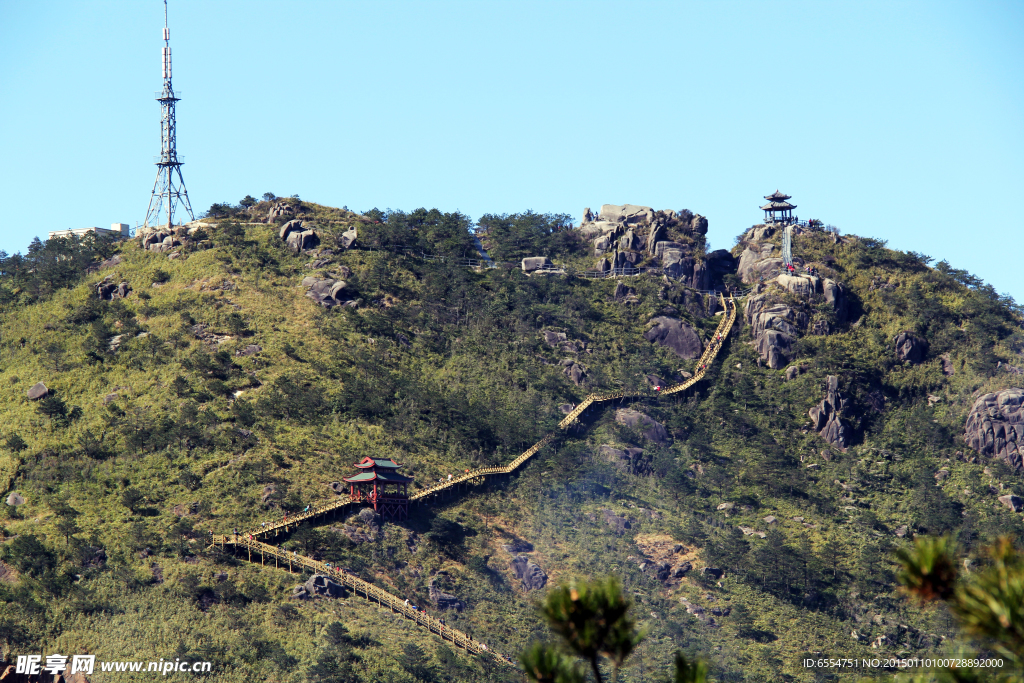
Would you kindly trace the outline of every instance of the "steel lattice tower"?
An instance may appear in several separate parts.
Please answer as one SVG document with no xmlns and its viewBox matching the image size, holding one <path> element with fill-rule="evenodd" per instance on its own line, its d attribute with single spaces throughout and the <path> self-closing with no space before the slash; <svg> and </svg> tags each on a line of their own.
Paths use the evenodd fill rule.
<svg viewBox="0 0 1024 683">
<path fill-rule="evenodd" d="M 162 225 L 161 215 L 166 208 L 166 226 L 173 226 L 174 213 L 179 202 L 188 214 L 191 220 L 195 219 L 189 200 L 180 168 L 183 163 L 176 150 L 176 132 L 175 105 L 180 98 L 175 95 L 172 84 L 171 49 L 169 45 L 169 29 L 167 23 L 167 0 L 164 0 L 165 8 L 165 26 L 163 30 L 163 39 L 166 45 L 162 48 L 163 88 L 156 98 L 161 104 L 161 155 L 156 163 L 158 170 L 145 220 L 145 226 L 154 227 Z"/>
</svg>

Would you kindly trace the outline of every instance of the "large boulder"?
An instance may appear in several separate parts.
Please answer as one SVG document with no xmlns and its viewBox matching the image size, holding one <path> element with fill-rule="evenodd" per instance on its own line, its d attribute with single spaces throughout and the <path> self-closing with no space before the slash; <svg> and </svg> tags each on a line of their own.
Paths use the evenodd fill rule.
<svg viewBox="0 0 1024 683">
<path fill-rule="evenodd" d="M 27 397 L 31 400 L 37 400 L 43 398 L 48 395 L 49 391 L 43 382 L 38 382 L 27 391 Z"/>
<path fill-rule="evenodd" d="M 845 322 L 847 317 L 848 302 L 845 290 L 843 286 L 831 279 L 825 278 L 822 282 L 822 292 L 826 301 L 831 304 L 836 315 L 836 318 L 839 323 Z"/>
<path fill-rule="evenodd" d="M 295 232 L 304 232 L 303 221 L 298 219 L 293 219 L 283 224 L 279 231 L 279 237 L 282 241 L 286 241 L 289 235 Z"/>
<path fill-rule="evenodd" d="M 965 438 L 968 446 L 981 454 L 999 458 L 1012 467 L 1021 469 L 1024 456 L 1024 388 L 1013 387 L 980 396 L 972 406 L 965 425 Z"/>
<path fill-rule="evenodd" d="M 1015 512 L 1019 512 L 1024 510 L 1024 499 L 1012 494 L 1006 494 L 1008 495 L 999 496 L 998 500 L 1008 508 Z"/>
<path fill-rule="evenodd" d="M 894 337 L 895 353 L 898 360 L 905 361 L 916 364 L 921 362 L 924 358 L 927 351 L 927 341 L 910 332 L 904 332 Z"/>
<path fill-rule="evenodd" d="M 748 247 L 741 253 L 737 267 L 737 273 L 745 283 L 753 283 L 759 280 L 764 275 L 780 268 L 783 262 L 781 258 L 771 256 L 776 248 L 770 243 L 756 244 Z"/>
<path fill-rule="evenodd" d="M 767 363 L 770 368 L 776 370 L 785 367 L 792 359 L 795 340 L 794 336 L 772 329 L 764 331 L 756 337 L 756 349 L 759 354 Z"/>
<path fill-rule="evenodd" d="M 530 257 L 522 259 L 521 268 L 525 274 L 553 266 L 551 262 L 546 256 L 541 256 L 539 257 Z"/>
<path fill-rule="evenodd" d="M 317 233 L 313 230 L 305 230 L 298 232 L 292 232 L 287 235 L 287 244 L 291 250 L 298 254 L 305 250 L 315 248 L 319 243 L 319 239 Z"/>
<path fill-rule="evenodd" d="M 616 411 L 616 422 L 625 426 L 638 429 L 645 438 L 656 443 L 664 445 L 671 441 L 667 431 L 663 425 L 647 415 L 634 409 L 621 408 Z"/>
<path fill-rule="evenodd" d="M 690 229 L 694 234 L 706 235 L 708 231 L 708 219 L 700 214 L 695 214 L 691 220 L 690 225 Z"/>
<path fill-rule="evenodd" d="M 819 278 L 809 275 L 802 275 L 792 276 L 783 273 L 778 276 L 776 281 L 782 287 L 788 291 L 798 296 L 805 298 L 809 298 L 820 290 L 821 283 Z"/>
<path fill-rule="evenodd" d="M 437 608 L 442 610 L 453 609 L 460 612 L 466 607 L 465 603 L 454 595 L 441 591 L 436 585 L 436 578 L 432 578 L 429 583 L 429 597 L 431 601 Z"/>
<path fill-rule="evenodd" d="M 358 233 L 356 228 L 353 228 L 341 234 L 337 241 L 339 246 L 344 249 L 349 249 L 355 246 L 357 241 Z"/>
<path fill-rule="evenodd" d="M 612 247 L 612 235 L 606 234 L 595 239 L 594 244 L 595 256 L 597 256 L 605 253 Z"/>
<path fill-rule="evenodd" d="M 679 357 L 688 360 L 700 357 L 703 350 L 702 344 L 695 330 L 686 322 L 670 317 L 660 316 L 651 320 L 655 324 L 643 334 L 644 338 L 651 342 L 667 348 Z"/>
<path fill-rule="evenodd" d="M 641 251 L 645 242 L 644 238 L 636 234 L 631 227 L 620 239 L 619 242 L 619 250 L 624 251 Z"/>
<path fill-rule="evenodd" d="M 582 366 L 574 362 L 564 368 L 563 373 L 577 386 L 581 386 L 586 376 L 586 369 Z"/>
<path fill-rule="evenodd" d="M 655 211 L 650 207 L 640 206 L 627 204 L 625 205 L 609 205 L 607 204 L 602 206 L 599 216 L 601 220 L 616 223 L 620 223 L 629 225 L 634 224 L 643 224 L 651 222 L 655 215 Z"/>
<path fill-rule="evenodd" d="M 515 574 L 516 578 L 521 580 L 523 589 L 528 591 L 541 589 L 546 585 L 547 579 L 547 575 L 540 566 L 534 563 L 526 557 L 521 555 L 516 555 L 510 562 L 510 567 Z"/>
<path fill-rule="evenodd" d="M 307 595 L 312 596 L 319 596 L 336 598 L 339 597 L 345 597 L 346 593 L 345 588 L 326 575 L 320 574 L 314 574 L 305 582 L 304 587 Z"/>
<path fill-rule="evenodd" d="M 605 444 L 598 447 L 598 454 L 618 469 L 633 474 L 645 474 L 648 468 L 644 460 L 644 450 L 640 448 L 630 447 L 620 449 L 610 445 Z"/>
<path fill-rule="evenodd" d="M 737 260 L 728 250 L 720 249 L 707 254 L 704 260 L 708 274 L 709 285 L 718 287 L 722 284 L 722 278 L 726 275 L 736 272 L 737 266 Z"/>
</svg>

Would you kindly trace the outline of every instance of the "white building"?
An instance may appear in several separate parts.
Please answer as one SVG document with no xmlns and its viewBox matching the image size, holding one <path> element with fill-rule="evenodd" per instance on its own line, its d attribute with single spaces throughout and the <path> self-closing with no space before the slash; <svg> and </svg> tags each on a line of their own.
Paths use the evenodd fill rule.
<svg viewBox="0 0 1024 683">
<path fill-rule="evenodd" d="M 81 237 L 91 232 L 101 236 L 108 236 L 117 239 L 126 239 L 130 236 L 129 231 L 129 224 L 121 223 L 112 223 L 110 229 L 95 227 L 88 227 L 84 228 L 52 231 L 48 232 L 48 239 L 59 237 L 69 237 L 73 235 Z"/>
</svg>

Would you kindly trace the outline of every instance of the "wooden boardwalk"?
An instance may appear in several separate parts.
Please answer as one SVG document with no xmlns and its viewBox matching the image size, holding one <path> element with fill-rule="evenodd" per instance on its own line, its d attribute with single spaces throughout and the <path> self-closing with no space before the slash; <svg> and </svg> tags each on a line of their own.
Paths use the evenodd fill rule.
<svg viewBox="0 0 1024 683">
<path fill-rule="evenodd" d="M 253 561 L 254 553 L 259 555 L 260 562 L 266 566 L 267 558 L 273 558 L 275 568 L 307 570 L 326 575 L 361 596 L 408 618 L 425 627 L 432 633 L 471 653 L 489 656 L 504 664 L 516 666 L 509 657 L 493 650 L 459 630 L 450 628 L 391 594 L 342 570 L 263 542 L 262 538 L 285 532 L 305 521 L 361 507 L 346 498 L 310 506 L 308 510 L 263 522 L 259 526 L 238 534 L 211 537 L 213 545 L 238 552 L 245 551 L 248 560 Z M 597 404 L 629 398 L 650 398 L 682 392 L 702 380 L 721 349 L 736 320 L 737 306 L 734 296 L 728 299 L 719 294 L 724 313 L 715 332 L 697 363 L 694 375 L 684 382 L 659 390 L 626 391 L 589 395 L 558 424 L 563 432 L 576 424 L 587 409 Z M 557 431 L 547 435 L 505 466 L 479 468 L 425 488 L 410 496 L 410 502 L 426 501 L 460 485 L 499 475 L 507 475 L 515 472 L 555 438 Z"/>
</svg>

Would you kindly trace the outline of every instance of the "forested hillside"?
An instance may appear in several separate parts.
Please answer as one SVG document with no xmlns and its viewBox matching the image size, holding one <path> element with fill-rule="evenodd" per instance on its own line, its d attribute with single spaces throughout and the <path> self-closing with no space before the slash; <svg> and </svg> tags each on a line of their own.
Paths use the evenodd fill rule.
<svg viewBox="0 0 1024 683">
<path fill-rule="evenodd" d="M 912 604 L 897 590 L 895 552 L 918 534 L 951 534 L 970 569 L 972 553 L 1000 534 L 1022 535 L 1024 310 L 974 276 L 921 254 L 889 250 L 884 241 L 806 228 L 793 237 L 797 273 L 778 275 L 781 234 L 769 225 L 742 230 L 730 250 L 706 245 L 707 220 L 698 214 L 608 207 L 574 227 L 568 215 L 485 215 L 479 221 L 435 210 L 350 212 L 292 199 L 246 200 L 239 206 L 214 205 L 209 218 L 176 231 L 145 234 L 123 243 L 76 239 L 33 243 L 23 257 L 0 254 L 0 648 L 0 661 L 29 652 L 96 653 L 100 659 L 209 659 L 217 681 L 518 681 L 521 673 L 461 652 L 359 597 L 302 596 L 300 576 L 207 546 L 208 536 L 245 529 L 349 492 L 341 482 L 363 457 L 393 458 L 418 489 L 470 468 L 506 463 L 547 433 L 588 393 L 649 388 L 652 396 L 594 411 L 514 476 L 481 484 L 392 522 L 368 512 L 304 525 L 271 540 L 277 546 L 331 563 L 428 610 L 501 651 L 514 654 L 550 635 L 534 604 L 556 584 L 574 577 L 618 576 L 648 637 L 619 680 L 662 680 L 676 650 L 706 659 L 717 681 L 852 680 L 863 674 L 805 670 L 805 656 L 920 656 L 963 648 L 948 611 Z M 708 289 L 741 293 L 738 322 L 705 380 L 687 393 L 659 399 L 655 388 L 689 377 L 723 313 Z M 637 276 L 595 277 L 616 268 L 647 269 Z M 480 247 L 498 267 L 466 267 L 461 259 L 485 260 Z M 546 256 L 551 265 L 536 269 L 520 259 Z"/>
</svg>

